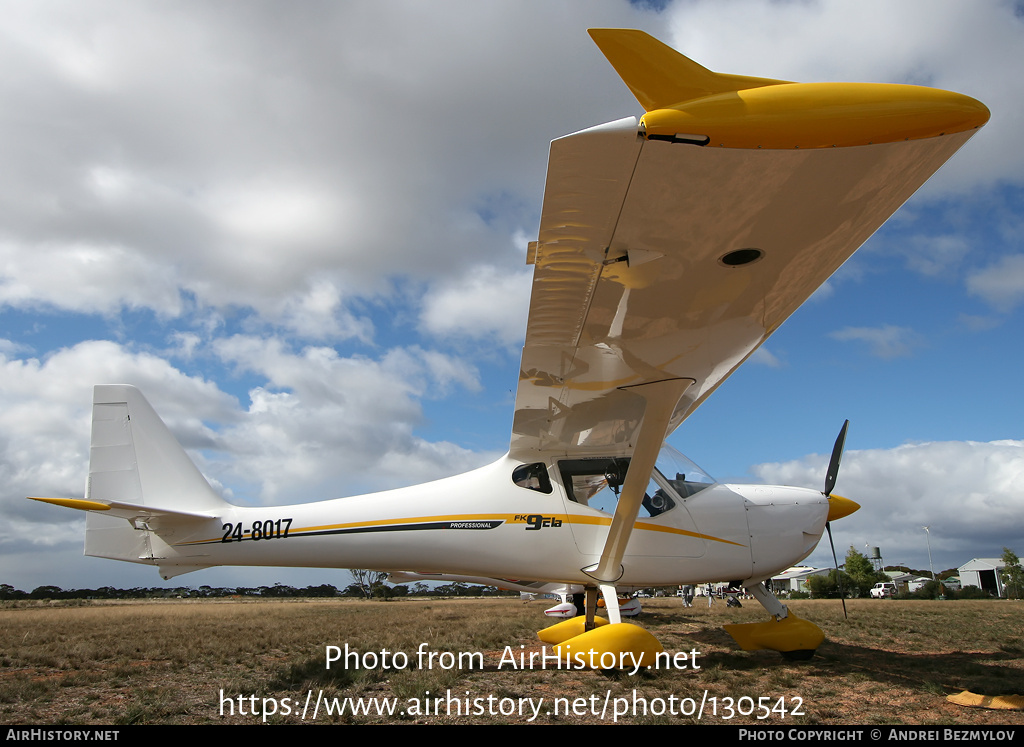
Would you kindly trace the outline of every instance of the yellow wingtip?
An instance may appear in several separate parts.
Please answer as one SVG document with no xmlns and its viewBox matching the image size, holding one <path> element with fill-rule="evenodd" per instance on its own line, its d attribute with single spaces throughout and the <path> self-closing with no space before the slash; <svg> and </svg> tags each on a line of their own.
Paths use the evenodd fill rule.
<svg viewBox="0 0 1024 747">
<path fill-rule="evenodd" d="M 716 73 L 704 67 L 645 32 L 633 29 L 588 28 L 591 37 L 644 109 L 648 112 L 710 95 L 780 84 L 786 81 Z"/>
<path fill-rule="evenodd" d="M 925 87 L 891 84 L 835 83 L 801 83 L 717 73 L 702 66 L 644 32 L 631 29 L 589 29 L 591 37 L 647 113 L 641 121 L 648 139 L 695 143 L 727 148 L 804 149 L 858 146 L 930 138 L 977 129 L 988 121 L 990 114 L 984 104 L 961 94 Z"/>
</svg>

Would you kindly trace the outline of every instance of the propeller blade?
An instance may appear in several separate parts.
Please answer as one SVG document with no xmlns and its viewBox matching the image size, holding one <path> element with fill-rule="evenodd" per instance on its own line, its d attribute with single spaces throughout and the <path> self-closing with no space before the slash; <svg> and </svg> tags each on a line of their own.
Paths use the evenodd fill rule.
<svg viewBox="0 0 1024 747">
<path fill-rule="evenodd" d="M 838 472 L 843 453 L 849 420 L 847 419 L 844 423 L 834 445 L 826 476 L 824 495 L 830 497 L 837 480 Z"/>
<path fill-rule="evenodd" d="M 830 522 L 826 522 L 825 527 L 827 531 L 834 560 L 834 564 L 837 575 L 837 581 L 839 586 L 840 596 L 844 612 L 844 619 L 848 619 L 847 609 L 845 603 L 845 594 L 843 589 L 842 580 L 838 567 L 838 563 L 831 530 L 830 526 Z M 843 430 L 845 434 L 845 424 Z"/>
</svg>

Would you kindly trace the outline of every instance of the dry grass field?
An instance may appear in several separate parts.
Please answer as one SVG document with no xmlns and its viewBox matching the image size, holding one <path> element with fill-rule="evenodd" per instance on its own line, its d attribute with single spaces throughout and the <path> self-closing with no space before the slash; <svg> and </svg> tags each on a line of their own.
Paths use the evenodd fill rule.
<svg viewBox="0 0 1024 747">
<path fill-rule="evenodd" d="M 305 705 L 321 699 L 315 720 L 308 705 L 306 723 L 527 723 L 532 719 L 531 703 L 541 703 L 532 723 L 612 723 L 615 706 L 631 711 L 616 718 L 618 723 L 847 724 L 1024 724 L 1024 712 L 969 709 L 947 703 L 945 695 L 965 689 L 984 694 L 1024 694 L 1024 602 L 850 600 L 847 622 L 837 601 L 793 601 L 796 613 L 821 625 L 829 638 L 810 662 L 790 663 L 771 652 L 740 652 L 720 625 L 763 619 L 764 613 L 752 602 L 737 610 L 721 604 L 684 609 L 676 599 L 646 600 L 640 623 L 656 634 L 669 652 L 699 651 L 700 670 L 644 670 L 638 673 L 512 669 L 500 661 L 506 645 L 517 653 L 541 650 L 534 632 L 545 624 L 543 600 L 526 604 L 511 598 L 498 600 L 306 601 L 169 601 L 81 604 L 7 603 L 0 610 L 0 724 L 133 724 L 300 723 Z M 410 658 L 407 668 L 325 669 L 325 646 L 345 646 L 360 652 L 403 652 Z M 464 669 L 416 668 L 416 652 L 423 642 L 431 652 L 481 652 L 485 666 Z M 371 713 L 326 712 L 326 703 L 341 704 L 344 698 L 360 699 Z M 459 716 L 454 706 L 423 701 L 449 692 L 467 707 Z M 395 715 L 378 715 L 371 706 L 397 702 Z M 681 715 L 703 702 L 703 714 Z"/>
</svg>

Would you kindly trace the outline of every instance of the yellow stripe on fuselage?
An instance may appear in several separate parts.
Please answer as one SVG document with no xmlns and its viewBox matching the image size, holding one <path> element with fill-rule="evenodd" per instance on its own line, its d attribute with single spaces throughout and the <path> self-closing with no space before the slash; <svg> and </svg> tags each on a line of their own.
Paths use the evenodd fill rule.
<svg viewBox="0 0 1024 747">
<path fill-rule="evenodd" d="M 308 534 L 353 529 L 409 525 L 444 522 L 501 521 L 510 525 L 527 523 L 522 519 L 523 514 L 471 514 L 467 515 L 441 515 L 371 520 L 365 521 L 318 525 L 289 529 L 288 538 Z M 738 546 L 745 546 L 725 539 L 673 527 L 641 522 L 636 522 L 633 527 L 638 530 L 670 533 Z M 612 520 L 611 516 L 590 516 L 578 514 L 543 514 L 569 524 L 609 526 Z M 209 538 L 175 544 L 181 546 L 219 542 L 220 538 Z"/>
</svg>

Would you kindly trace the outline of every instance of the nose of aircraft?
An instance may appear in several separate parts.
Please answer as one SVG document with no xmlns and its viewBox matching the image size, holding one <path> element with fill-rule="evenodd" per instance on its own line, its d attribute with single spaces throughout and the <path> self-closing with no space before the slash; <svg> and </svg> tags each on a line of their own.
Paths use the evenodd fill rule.
<svg viewBox="0 0 1024 747">
<path fill-rule="evenodd" d="M 829 498 L 829 508 L 827 521 L 831 522 L 849 515 L 858 510 L 861 506 L 856 502 L 833 493 Z"/>
</svg>

